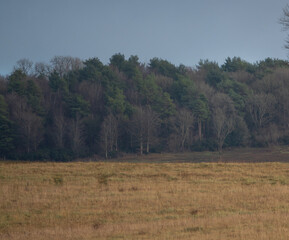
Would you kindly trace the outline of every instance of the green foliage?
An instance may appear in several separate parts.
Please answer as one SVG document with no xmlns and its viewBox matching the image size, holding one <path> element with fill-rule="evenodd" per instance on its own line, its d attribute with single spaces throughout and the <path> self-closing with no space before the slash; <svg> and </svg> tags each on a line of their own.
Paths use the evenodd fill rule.
<svg viewBox="0 0 289 240">
<path fill-rule="evenodd" d="M 11 93 L 13 92 L 22 97 L 26 98 L 27 102 L 34 112 L 38 114 L 38 115 L 42 115 L 44 114 L 44 110 L 42 106 L 43 105 L 42 100 L 42 94 L 41 90 L 34 80 L 30 79 L 20 70 L 16 70 L 9 76 L 8 81 L 8 92 Z"/>
<path fill-rule="evenodd" d="M 94 153 L 94 152 L 98 147 L 99 136 L 100 132 L 101 120 L 98 118 L 86 118 L 84 122 L 85 141 L 85 145 L 87 146 L 90 153 Z"/>
<path fill-rule="evenodd" d="M 254 68 L 254 72 L 253 72 L 256 77 L 256 78 L 261 79 L 267 75 L 273 73 L 276 69 L 281 68 L 288 68 L 289 64 L 288 65 L 288 61 L 281 60 L 277 59 L 267 58 L 264 60 L 260 61 L 255 64 Z"/>
<path fill-rule="evenodd" d="M 193 111 L 194 115 L 198 118 L 198 120 L 202 122 L 207 120 L 209 118 L 210 112 L 207 98 L 202 94 L 200 94 L 195 100 L 193 106 Z"/>
<path fill-rule="evenodd" d="M 212 137 L 210 137 L 203 140 L 202 141 L 198 140 L 192 144 L 191 150 L 194 151 L 200 152 L 205 151 L 216 151 L 218 149 L 218 145 L 216 139 Z"/>
<path fill-rule="evenodd" d="M 67 88 L 69 91 L 70 92 L 76 92 L 78 91 L 77 88 L 80 81 L 80 72 L 78 71 L 74 71 L 70 72 L 64 76 L 64 80 L 66 84 Z"/>
<path fill-rule="evenodd" d="M 109 109 L 115 114 L 122 114 L 125 112 L 127 104 L 126 103 L 125 97 L 122 90 L 118 88 L 114 88 L 110 93 L 111 94 L 107 94 L 107 105 L 108 109 Z"/>
<path fill-rule="evenodd" d="M 156 105 L 153 105 L 153 110 L 154 110 L 158 113 L 159 113 L 161 119 L 167 119 L 175 114 L 176 110 L 176 107 L 174 103 L 169 94 L 169 93 L 164 92 L 157 100 Z"/>
<path fill-rule="evenodd" d="M 229 56 L 225 61 L 225 63 L 221 66 L 223 71 L 228 72 L 233 72 L 242 71 L 253 72 L 254 70 L 254 66 L 251 64 L 243 60 L 239 57 L 233 57 L 232 60 Z"/>
<path fill-rule="evenodd" d="M 67 162 L 73 160 L 74 157 L 72 151 L 68 149 L 52 149 L 49 156 L 51 161 L 62 162 Z"/>
<path fill-rule="evenodd" d="M 173 91 L 175 100 L 177 100 L 180 106 L 188 107 L 193 113 L 196 118 L 200 121 L 204 121 L 208 118 L 210 113 L 209 110 L 208 101 L 204 94 L 199 94 L 196 89 L 194 85 L 194 82 L 188 78 L 181 75 L 178 75 L 178 80 L 173 83 Z"/>
<path fill-rule="evenodd" d="M 118 54 L 114 54 L 110 59 L 110 64 L 113 66 L 117 67 L 119 70 L 123 70 L 123 68 L 125 64 L 125 56 L 123 54 L 119 53 Z"/>
<path fill-rule="evenodd" d="M 65 101 L 69 115 L 70 117 L 74 118 L 78 115 L 82 117 L 86 116 L 89 114 L 90 110 L 90 105 L 81 95 L 75 94 L 67 94 L 66 98 L 65 96 Z"/>
<path fill-rule="evenodd" d="M 101 71 L 104 66 L 102 62 L 97 58 L 91 58 L 89 59 L 85 61 L 84 60 L 84 65 L 89 68 L 93 68 L 99 71 Z"/>
<path fill-rule="evenodd" d="M 20 70 L 16 70 L 9 76 L 8 81 L 8 91 L 9 93 L 14 92 L 21 96 L 24 96 L 26 92 L 25 87 L 25 81 L 27 76 Z"/>
<path fill-rule="evenodd" d="M 159 74 L 176 79 L 178 74 L 180 74 L 179 69 L 169 62 L 168 61 L 157 58 L 154 58 L 150 60 L 150 64 L 149 65 L 151 70 L 156 73 Z"/>
<path fill-rule="evenodd" d="M 102 78 L 102 71 L 104 66 L 98 58 L 91 58 L 93 59 L 89 59 L 84 62 L 85 67 L 79 71 L 79 81 L 100 82 L 101 82 Z"/>
<path fill-rule="evenodd" d="M 138 86 L 138 90 L 142 96 L 143 104 L 147 104 L 146 105 L 155 103 L 161 92 L 161 91 L 157 84 L 156 83 L 155 79 L 155 75 L 152 74 L 148 76 L 140 82 L 139 82 Z"/>
<path fill-rule="evenodd" d="M 242 117 L 237 117 L 236 123 L 236 127 L 228 137 L 226 138 L 225 143 L 226 146 L 231 146 L 238 147 L 242 146 L 243 147 L 248 146 L 249 142 L 249 136 L 250 136 L 248 128 L 246 123 Z"/>
<path fill-rule="evenodd" d="M 36 85 L 34 81 L 30 80 L 27 81 L 26 95 L 27 99 L 27 103 L 32 107 L 33 111 L 39 115 L 44 115 L 44 111 L 42 97 L 41 89 Z"/>
<path fill-rule="evenodd" d="M 7 106 L 7 104 L 6 103 L 3 95 L 0 95 L 0 115 L 2 119 L 6 119 L 8 115 Z"/>
<path fill-rule="evenodd" d="M 128 77 L 129 78 L 139 78 L 139 73 L 140 75 L 139 69 L 139 65 L 140 65 L 138 61 L 138 57 L 136 56 L 130 56 L 130 58 L 125 63 L 123 70 Z"/>
<path fill-rule="evenodd" d="M 50 150 L 46 149 L 39 149 L 39 150 L 27 153 L 20 154 L 16 154 L 14 157 L 14 159 L 16 159 L 28 161 L 43 161 L 54 160 L 50 158 Z"/>
<path fill-rule="evenodd" d="M 216 62 L 211 62 L 207 60 L 203 61 L 200 61 L 199 64 L 198 69 L 200 70 L 204 70 L 206 74 L 205 81 L 210 85 L 216 88 L 218 84 L 225 80 L 226 76 L 225 74 Z"/>
<path fill-rule="evenodd" d="M 248 97 L 250 93 L 248 87 L 243 83 L 238 82 L 228 78 L 226 78 L 221 82 L 219 83 L 217 87 L 220 91 L 224 92 L 230 96 L 234 103 L 234 105 L 239 115 L 240 115 L 244 116 L 246 103 Z"/>
<path fill-rule="evenodd" d="M 8 117 L 8 112 L 7 105 L 6 103 L 3 95 L 0 95 L 0 157 L 6 156 L 14 147 L 13 145 L 12 126 L 12 124 Z"/>
<path fill-rule="evenodd" d="M 175 111 L 175 105 L 168 92 L 162 92 L 161 88 L 156 84 L 155 74 L 152 74 L 146 77 L 139 85 L 139 91 L 142 97 L 142 103 L 145 105 L 151 105 L 153 110 L 160 114 L 161 118 L 163 118 L 168 117 L 173 115 Z"/>
<path fill-rule="evenodd" d="M 63 80 L 65 79 L 61 78 L 59 74 L 55 71 L 49 76 L 49 85 L 50 87 L 54 92 L 61 91 L 67 92 L 67 83 Z"/>
<path fill-rule="evenodd" d="M 148 149 L 159 152 L 173 150 L 173 146 L 179 145 L 178 127 L 191 129 L 182 129 L 183 133 L 188 133 L 185 138 L 187 148 L 194 151 L 215 150 L 219 147 L 215 128 L 217 121 L 226 124 L 234 114 L 234 129 L 225 137 L 224 147 L 253 146 L 267 146 L 278 142 L 284 144 L 288 143 L 289 102 L 288 98 L 289 86 L 287 82 L 289 74 L 288 61 L 268 58 L 253 64 L 247 62 L 238 57 L 227 58 L 221 68 L 217 63 L 206 60 L 200 62 L 195 70 L 182 65 L 177 67 L 168 61 L 158 58 L 151 59 L 148 66 L 139 62 L 138 56 L 130 56 L 127 60 L 123 54 L 118 53 L 112 56 L 108 65 L 103 64 L 98 58 L 92 58 L 83 62 L 83 67 L 66 69 L 64 75 L 55 71 L 49 74 L 49 80 L 28 76 L 18 68 L 8 78 L 1 81 L 0 110 L 0 155 L 16 159 L 39 160 L 69 161 L 76 157 L 92 155 L 106 152 L 107 157 L 117 157 L 123 152 L 137 152 L 142 148 L 143 153 Z M 137 118 L 134 109 L 151 109 Z M 228 113 L 224 107 L 228 102 L 233 111 Z M 182 108 L 190 114 L 180 117 Z M 225 101 L 218 101 L 217 95 L 222 95 Z M 140 147 L 140 143 L 145 137 L 147 142 Z M 73 125 L 77 120 L 81 119 L 81 124 Z M 24 147 L 29 145 L 29 151 Z M 61 149 L 54 149 L 57 145 Z"/>
<path fill-rule="evenodd" d="M 288 66 L 288 61 L 278 59 L 266 58 L 266 59 L 259 62 L 258 63 L 258 68 L 262 69 L 263 70 L 269 69 L 276 68 L 288 67 L 289 65 Z"/>
<path fill-rule="evenodd" d="M 107 66 L 105 66 L 104 68 L 103 66 L 102 73 L 101 84 L 102 84 L 106 92 L 106 94 L 109 94 L 113 92 L 114 90 L 112 89 L 118 88 L 123 90 L 125 86 L 124 85 L 125 83 L 120 81 L 120 80 L 117 76 L 113 69 Z"/>
<path fill-rule="evenodd" d="M 197 94 L 196 91 L 193 81 L 192 82 L 189 78 L 179 75 L 177 81 L 174 81 L 172 88 L 173 90 L 173 96 L 180 104 L 181 105 L 186 106 L 190 108 L 193 106 L 194 102 L 195 95 Z"/>
</svg>

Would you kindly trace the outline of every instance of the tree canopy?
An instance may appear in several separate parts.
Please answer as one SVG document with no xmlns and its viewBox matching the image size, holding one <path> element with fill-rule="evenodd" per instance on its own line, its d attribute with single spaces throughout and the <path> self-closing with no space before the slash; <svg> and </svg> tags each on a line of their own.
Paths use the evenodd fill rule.
<svg viewBox="0 0 289 240">
<path fill-rule="evenodd" d="M 202 60 L 194 69 L 183 65 L 177 66 L 164 59 L 156 58 L 151 59 L 148 65 L 139 62 L 138 56 L 130 56 L 127 60 L 123 54 L 117 53 L 111 57 L 109 64 L 104 64 L 97 57 L 82 61 L 78 58 L 58 56 L 53 58 L 48 65 L 42 62 L 33 64 L 29 59 L 18 60 L 12 74 L 0 80 L 0 158 L 66 161 L 76 158 L 97 155 L 108 158 L 116 157 L 124 153 L 148 154 L 152 152 L 165 152 L 219 150 L 229 147 L 257 146 L 261 147 L 276 144 L 289 144 L 289 66 L 287 61 L 269 58 L 255 63 L 250 63 L 238 57 L 228 57 L 222 65 L 208 60 Z"/>
</svg>

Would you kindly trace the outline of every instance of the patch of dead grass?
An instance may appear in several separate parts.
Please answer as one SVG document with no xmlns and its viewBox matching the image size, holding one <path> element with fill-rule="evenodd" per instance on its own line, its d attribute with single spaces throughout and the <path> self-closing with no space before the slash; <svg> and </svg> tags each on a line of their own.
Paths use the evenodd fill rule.
<svg viewBox="0 0 289 240">
<path fill-rule="evenodd" d="M 283 163 L 253 163 L 249 164 L 221 163 L 180 164 L 164 163 L 160 164 L 150 163 L 77 163 L 0 163 L 0 239 L 44 239 L 192 239 L 286 239 L 289 234 L 289 164 Z"/>
</svg>

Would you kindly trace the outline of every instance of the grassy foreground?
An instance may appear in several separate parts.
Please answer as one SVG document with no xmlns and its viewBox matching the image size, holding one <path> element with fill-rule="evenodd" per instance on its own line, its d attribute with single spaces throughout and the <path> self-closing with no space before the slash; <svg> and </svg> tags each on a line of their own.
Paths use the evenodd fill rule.
<svg viewBox="0 0 289 240">
<path fill-rule="evenodd" d="M 285 163 L 174 163 L 99 163 L 95 162 L 79 163 L 0 163 L 0 239 L 35 239 L 39 240 L 88 239 L 226 239 L 288 239 L 289 233 L 289 164 Z"/>
</svg>

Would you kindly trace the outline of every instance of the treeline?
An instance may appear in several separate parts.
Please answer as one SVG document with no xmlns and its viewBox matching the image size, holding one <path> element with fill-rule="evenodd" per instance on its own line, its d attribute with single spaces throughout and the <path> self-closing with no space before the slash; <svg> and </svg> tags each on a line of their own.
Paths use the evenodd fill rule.
<svg viewBox="0 0 289 240">
<path fill-rule="evenodd" d="M 137 56 L 132 56 L 127 59 L 121 54 L 115 54 L 110 59 L 110 63 L 106 65 L 96 58 L 83 61 L 77 58 L 67 57 L 54 57 L 49 64 L 41 63 L 34 64 L 26 59 L 19 60 L 10 76 L 0 78 L 0 157 L 10 159 L 67 161 L 76 158 L 96 155 L 108 158 L 113 158 L 125 153 L 147 154 L 153 152 L 171 152 L 217 150 L 221 152 L 224 147 L 242 147 L 246 146 L 259 147 L 289 143 L 289 66 L 287 61 L 269 58 L 254 64 L 249 63 L 237 57 L 227 58 L 224 64 L 220 66 L 216 62 L 202 61 L 193 69 L 182 65 L 176 66 L 165 60 L 153 57 L 147 65 L 140 63 Z"/>
</svg>

